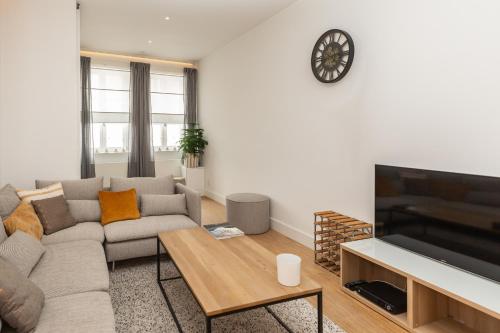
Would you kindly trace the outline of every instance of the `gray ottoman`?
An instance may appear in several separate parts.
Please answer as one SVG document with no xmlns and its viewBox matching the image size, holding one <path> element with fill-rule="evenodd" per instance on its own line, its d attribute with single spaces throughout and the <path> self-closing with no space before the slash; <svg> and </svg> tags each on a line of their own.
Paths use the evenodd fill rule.
<svg viewBox="0 0 500 333">
<path fill-rule="evenodd" d="M 263 195 L 251 193 L 237 193 L 226 196 L 226 201 L 227 219 L 229 223 L 239 228 L 246 234 L 259 234 L 267 232 L 270 227 L 270 201 L 268 197 Z"/>
</svg>

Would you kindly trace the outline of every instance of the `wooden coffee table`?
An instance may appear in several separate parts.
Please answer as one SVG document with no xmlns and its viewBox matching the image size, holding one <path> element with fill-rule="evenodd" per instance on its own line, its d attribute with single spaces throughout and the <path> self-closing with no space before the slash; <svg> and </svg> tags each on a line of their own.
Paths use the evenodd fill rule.
<svg viewBox="0 0 500 333">
<path fill-rule="evenodd" d="M 206 332 L 211 332 L 212 320 L 219 317 L 262 307 L 266 309 L 287 331 L 291 332 L 290 328 L 280 319 L 276 315 L 268 306 L 275 304 L 312 296 L 317 296 L 318 332 L 323 332 L 322 295 L 322 287 L 306 276 L 302 276 L 300 285 L 296 287 L 284 287 L 277 282 L 276 256 L 272 253 L 247 236 L 224 240 L 217 240 L 202 228 L 190 229 L 159 233 L 157 243 L 157 280 L 179 332 L 183 331 L 169 299 L 161 282 L 180 278 L 184 280 L 203 311 L 206 318 Z M 160 244 L 164 248 L 181 275 L 177 277 L 160 278 Z"/>
</svg>

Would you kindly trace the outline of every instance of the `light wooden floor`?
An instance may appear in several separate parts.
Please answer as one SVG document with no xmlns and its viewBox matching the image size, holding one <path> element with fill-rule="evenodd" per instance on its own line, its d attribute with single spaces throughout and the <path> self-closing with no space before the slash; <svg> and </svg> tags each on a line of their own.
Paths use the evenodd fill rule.
<svg viewBox="0 0 500 333">
<path fill-rule="evenodd" d="M 262 235 L 250 236 L 260 244 L 276 254 L 285 252 L 297 254 L 302 258 L 302 273 L 310 276 L 323 286 L 324 314 L 333 321 L 339 325 L 345 330 L 350 333 L 366 333 L 370 332 L 381 333 L 401 333 L 406 331 L 401 328 L 352 298 L 341 291 L 339 285 L 339 278 L 335 275 L 315 264 L 313 251 L 297 242 L 290 239 L 275 231 L 272 230 L 267 233 Z M 204 198 L 202 205 L 202 216 L 203 224 L 212 224 L 225 222 L 225 207 L 210 199 Z M 309 301 L 315 306 L 315 299 Z"/>
</svg>

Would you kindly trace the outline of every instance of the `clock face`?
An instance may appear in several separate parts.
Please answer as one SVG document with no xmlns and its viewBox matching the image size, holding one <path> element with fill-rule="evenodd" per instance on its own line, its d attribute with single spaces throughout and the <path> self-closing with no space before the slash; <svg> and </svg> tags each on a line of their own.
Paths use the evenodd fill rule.
<svg viewBox="0 0 500 333">
<path fill-rule="evenodd" d="M 331 83 L 336 82 L 343 78 L 346 75 L 350 68 L 354 57 L 354 44 L 352 39 L 347 32 L 337 29 L 332 29 L 323 34 L 316 43 L 312 53 L 311 62 L 312 70 L 316 78 L 320 81 L 326 83 Z"/>
</svg>

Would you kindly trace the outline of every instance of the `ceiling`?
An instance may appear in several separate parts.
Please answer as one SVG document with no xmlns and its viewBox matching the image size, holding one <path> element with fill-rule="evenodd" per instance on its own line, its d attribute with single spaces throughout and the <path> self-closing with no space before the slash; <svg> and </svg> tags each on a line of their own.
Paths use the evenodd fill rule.
<svg viewBox="0 0 500 333">
<path fill-rule="evenodd" d="M 224 45 L 233 39 L 244 33 L 289 5 L 296 0 L 80 0 L 81 49 L 87 50 L 156 57 L 183 60 L 198 60 L 209 54 L 216 48 Z M 167 15 L 171 20 L 166 20 Z"/>
</svg>

